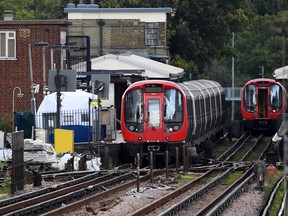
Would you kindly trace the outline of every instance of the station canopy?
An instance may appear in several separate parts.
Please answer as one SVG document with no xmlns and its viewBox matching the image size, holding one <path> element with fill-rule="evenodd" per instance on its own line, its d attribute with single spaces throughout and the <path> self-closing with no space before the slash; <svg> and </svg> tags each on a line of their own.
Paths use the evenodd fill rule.
<svg viewBox="0 0 288 216">
<path fill-rule="evenodd" d="M 140 75 L 149 79 L 172 79 L 170 80 L 181 78 L 184 74 L 184 69 L 180 68 L 167 64 L 134 54 L 130 53 L 125 53 L 116 55 L 114 54 L 109 54 L 95 58 L 91 59 L 91 69 L 97 71 L 102 70 L 117 71 L 135 71 L 136 75 Z M 82 63 L 73 66 L 78 72 L 80 71 L 84 72 L 86 68 L 86 63 Z M 122 75 L 131 75 L 131 73 L 124 74 Z"/>
</svg>

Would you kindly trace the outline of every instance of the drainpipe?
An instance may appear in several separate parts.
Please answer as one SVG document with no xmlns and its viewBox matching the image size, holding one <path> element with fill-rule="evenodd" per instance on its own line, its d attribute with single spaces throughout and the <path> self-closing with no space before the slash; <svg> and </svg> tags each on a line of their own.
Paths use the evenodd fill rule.
<svg viewBox="0 0 288 216">
<path fill-rule="evenodd" d="M 98 24 L 100 28 L 100 56 L 104 55 L 103 54 L 103 26 L 105 25 L 105 21 L 101 19 L 98 21 Z"/>
</svg>

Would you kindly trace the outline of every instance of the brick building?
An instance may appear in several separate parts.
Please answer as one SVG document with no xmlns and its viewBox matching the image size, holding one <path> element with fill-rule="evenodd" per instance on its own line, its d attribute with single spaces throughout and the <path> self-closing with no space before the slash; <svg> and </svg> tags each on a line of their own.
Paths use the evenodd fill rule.
<svg viewBox="0 0 288 216">
<path fill-rule="evenodd" d="M 43 99 L 43 80 L 44 73 L 43 60 L 45 60 L 45 64 L 46 70 L 51 68 L 51 50 L 35 46 L 38 43 L 44 42 L 53 45 L 65 44 L 66 36 L 70 22 L 63 20 L 13 20 L 13 11 L 6 11 L 5 19 L 0 21 L 0 75 L 1 73 L 0 86 L 1 91 L 0 98 L 0 116 L 12 114 L 14 103 L 14 111 L 22 112 L 31 110 L 31 100 L 32 96 L 31 89 L 32 84 L 31 80 L 30 71 L 29 51 L 31 50 L 33 78 L 33 84 L 39 84 L 39 93 L 35 94 L 36 102 L 38 106 Z M 56 50 L 53 54 L 55 65 L 59 65 L 60 54 L 60 50 Z M 21 98 L 16 95 L 21 91 L 25 95 Z M 35 44 L 31 48 L 30 50 L 29 48 L 29 44 Z M 46 80 L 48 80 L 48 74 L 45 73 Z"/>
<path fill-rule="evenodd" d="M 62 68 L 63 64 L 60 59 L 68 60 L 67 67 L 80 61 L 86 61 L 88 66 L 83 72 L 92 71 L 90 59 L 109 54 L 120 54 L 128 51 L 157 61 L 169 63 L 169 48 L 166 41 L 167 33 L 166 25 L 167 15 L 172 12 L 171 8 L 99 8 L 97 4 L 77 4 L 69 3 L 64 10 L 68 15 L 68 20 L 13 20 L 13 11 L 6 11 L 5 19 L 0 21 L 0 72 L 2 76 L 0 80 L 0 86 L 1 90 L 0 99 L 1 103 L 0 110 L 0 115 L 12 114 L 12 110 L 19 112 L 23 112 L 31 110 L 31 99 L 33 95 L 31 92 L 32 83 L 40 85 L 39 93 L 35 94 L 37 109 L 43 99 L 43 91 L 48 79 L 48 70 L 52 68 Z M 52 45 L 66 44 L 81 47 L 78 51 L 69 51 L 67 57 L 65 52 L 58 49 L 45 48 L 37 46 L 43 42 Z M 127 86 L 127 81 L 119 77 L 121 74 L 121 67 L 116 76 L 111 75 L 111 82 L 116 83 L 115 90 L 118 94 L 119 98 Z M 30 66 L 29 49 L 31 52 L 33 83 L 31 80 L 31 71 Z M 20 98 L 16 97 L 20 89 L 24 96 Z"/>
<path fill-rule="evenodd" d="M 109 54 L 118 54 L 127 52 L 138 53 L 146 56 L 152 59 L 168 63 L 169 59 L 169 48 L 167 45 L 167 30 L 166 26 L 167 22 L 167 15 L 172 12 L 172 8 L 101 8 L 96 4 L 80 4 L 69 3 L 64 10 L 68 15 L 68 20 L 72 22 L 72 26 L 69 26 L 68 33 L 69 36 L 90 36 L 90 50 L 92 58 Z M 76 43 L 81 47 L 85 47 L 86 45 L 82 39 L 76 38 L 69 38 L 69 42 Z M 74 56 L 81 55 L 81 52 L 75 52 Z"/>
</svg>

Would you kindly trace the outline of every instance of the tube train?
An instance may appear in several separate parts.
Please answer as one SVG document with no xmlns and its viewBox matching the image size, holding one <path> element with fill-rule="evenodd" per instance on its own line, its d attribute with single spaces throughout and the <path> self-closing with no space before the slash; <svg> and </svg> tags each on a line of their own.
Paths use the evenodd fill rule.
<svg viewBox="0 0 288 216">
<path fill-rule="evenodd" d="M 140 152 L 140 157 L 144 157 L 151 151 L 156 152 L 157 155 L 161 155 L 168 149 L 170 157 L 175 151 L 175 147 L 191 147 L 193 152 L 203 152 L 207 146 L 207 143 L 214 138 L 218 138 L 223 135 L 225 116 L 225 97 L 224 90 L 219 83 L 209 80 L 201 80 L 189 81 L 181 83 L 175 83 L 171 81 L 157 80 L 136 81 L 127 88 L 122 97 L 121 112 L 121 128 L 124 141 L 124 146 L 130 150 L 130 156 L 135 156 Z"/>
<path fill-rule="evenodd" d="M 243 119 L 243 128 L 245 131 L 256 132 L 266 132 L 270 134 L 275 134 L 280 120 L 281 122 L 282 114 L 286 112 L 287 100 L 287 94 L 285 88 L 278 82 L 272 79 L 262 78 L 254 79 L 247 82 L 242 89 L 241 104 L 241 111 Z"/>
</svg>

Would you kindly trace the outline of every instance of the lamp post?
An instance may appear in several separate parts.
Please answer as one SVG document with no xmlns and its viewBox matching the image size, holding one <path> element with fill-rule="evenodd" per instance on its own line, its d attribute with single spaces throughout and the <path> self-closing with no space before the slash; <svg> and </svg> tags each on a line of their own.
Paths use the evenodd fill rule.
<svg viewBox="0 0 288 216">
<path fill-rule="evenodd" d="M 31 112 L 33 116 L 34 126 L 36 123 L 35 119 L 36 117 L 36 102 L 35 93 L 39 92 L 38 91 L 39 89 L 39 85 L 35 85 L 34 82 L 33 78 L 33 74 L 32 55 L 32 46 L 40 47 L 44 48 L 42 49 L 43 59 L 43 76 L 47 76 L 45 74 L 46 67 L 45 69 L 45 51 L 44 47 L 48 47 L 48 43 L 44 42 L 39 42 L 41 43 L 28 44 L 29 56 L 30 75 L 31 87 L 30 85 L 31 91 Z M 35 139 L 35 131 L 33 127 L 33 131 L 32 138 Z M 45 84 L 46 78 L 44 81 L 44 86 Z M 44 87 L 45 89 L 45 86 Z M 37 89 L 37 92 L 36 91 Z"/>
<path fill-rule="evenodd" d="M 234 121 L 234 111 L 235 107 L 234 96 L 234 91 L 235 75 L 235 63 L 234 56 L 232 56 L 232 67 L 231 71 L 232 75 L 232 106 L 231 117 L 231 121 Z M 234 49 L 234 32 L 232 32 L 232 49 Z"/>
<path fill-rule="evenodd" d="M 16 86 L 13 90 L 13 96 L 12 103 L 13 101 L 12 105 L 13 123 L 12 132 L 14 132 L 15 128 L 15 119 L 14 117 L 15 107 L 14 103 L 15 105 L 14 101 L 16 88 L 17 90 L 18 88 L 19 92 L 17 95 L 19 97 L 23 97 L 24 94 L 21 92 L 21 88 L 17 86 L 17 88 Z"/>
</svg>

